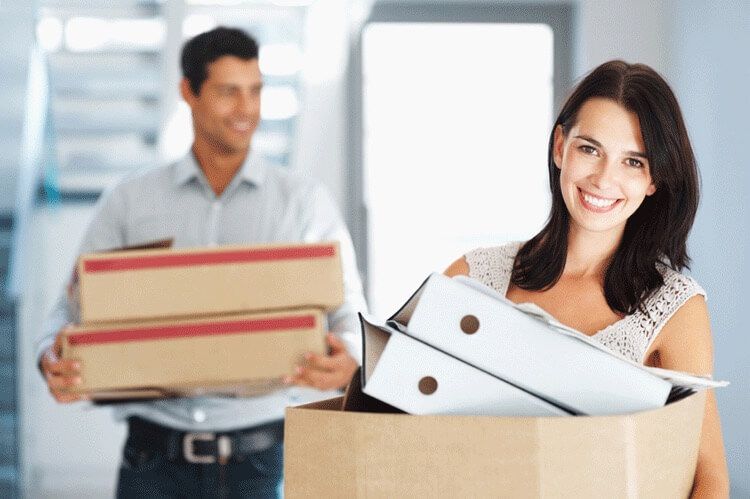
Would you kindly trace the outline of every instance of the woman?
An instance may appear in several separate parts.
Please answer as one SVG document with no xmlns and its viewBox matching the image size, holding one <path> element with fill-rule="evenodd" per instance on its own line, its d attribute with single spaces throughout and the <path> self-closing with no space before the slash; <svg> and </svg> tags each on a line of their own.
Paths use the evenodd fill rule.
<svg viewBox="0 0 750 499">
<path fill-rule="evenodd" d="M 548 166 L 553 199 L 550 217 L 545 227 L 528 242 L 474 250 L 452 264 L 446 271 L 448 276 L 469 275 L 498 290 L 514 302 L 534 302 L 562 322 L 597 339 L 612 349 L 647 365 L 700 374 L 712 374 L 712 343 L 704 290 L 691 278 L 679 273 L 689 262 L 685 245 L 698 205 L 698 178 L 695 160 L 678 104 L 668 84 L 649 66 L 612 61 L 595 68 L 572 92 L 556 121 L 549 141 Z M 728 497 L 729 482 L 715 396 L 711 391 L 708 395 L 692 497 Z"/>
</svg>

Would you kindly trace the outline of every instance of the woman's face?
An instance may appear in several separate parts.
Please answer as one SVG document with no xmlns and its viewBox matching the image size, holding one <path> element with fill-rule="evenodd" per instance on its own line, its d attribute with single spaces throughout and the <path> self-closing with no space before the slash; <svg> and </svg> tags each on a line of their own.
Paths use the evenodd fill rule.
<svg viewBox="0 0 750 499">
<path fill-rule="evenodd" d="M 571 228 L 595 233 L 610 232 L 616 237 L 621 236 L 628 218 L 636 211 L 646 196 L 652 195 L 656 189 L 652 181 L 637 116 L 612 100 L 601 98 L 591 98 L 583 104 L 578 113 L 576 122 L 565 136 L 560 125 L 555 131 L 553 155 L 556 166 L 561 170 L 560 183 L 563 198 L 571 217 Z"/>
</svg>

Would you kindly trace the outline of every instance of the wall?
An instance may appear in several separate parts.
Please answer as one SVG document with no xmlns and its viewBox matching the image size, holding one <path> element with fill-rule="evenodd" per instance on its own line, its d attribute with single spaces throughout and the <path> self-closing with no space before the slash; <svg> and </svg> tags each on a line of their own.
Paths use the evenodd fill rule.
<svg viewBox="0 0 750 499">
<path fill-rule="evenodd" d="M 717 392 L 732 482 L 732 497 L 750 497 L 750 429 L 747 423 L 747 409 L 750 405 L 750 364 L 747 360 L 750 343 L 745 315 L 748 303 L 746 290 L 750 277 L 749 259 L 750 209 L 750 178 L 745 147 L 750 141 L 747 123 L 750 112 L 750 67 L 747 56 L 750 45 L 750 3 L 739 1 L 701 2 L 691 0 L 675 4 L 670 21 L 673 38 L 669 74 L 681 103 L 696 154 L 702 178 L 702 201 L 690 242 L 694 275 L 707 291 L 715 345 L 715 375 L 733 384 Z"/>
</svg>

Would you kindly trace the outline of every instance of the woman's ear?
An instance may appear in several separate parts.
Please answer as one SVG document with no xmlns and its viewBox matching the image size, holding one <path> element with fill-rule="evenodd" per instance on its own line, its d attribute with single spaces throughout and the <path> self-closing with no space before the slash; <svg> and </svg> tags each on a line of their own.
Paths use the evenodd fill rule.
<svg viewBox="0 0 750 499">
<path fill-rule="evenodd" d="M 562 125 L 557 125 L 554 130 L 553 149 L 553 160 L 558 169 L 562 168 L 561 167 L 563 155 L 563 149 L 565 137 Z"/>
<path fill-rule="evenodd" d="M 650 196 L 654 194 L 656 191 L 657 190 L 656 187 L 654 183 L 651 183 L 648 187 L 646 191 L 646 196 Z"/>
</svg>

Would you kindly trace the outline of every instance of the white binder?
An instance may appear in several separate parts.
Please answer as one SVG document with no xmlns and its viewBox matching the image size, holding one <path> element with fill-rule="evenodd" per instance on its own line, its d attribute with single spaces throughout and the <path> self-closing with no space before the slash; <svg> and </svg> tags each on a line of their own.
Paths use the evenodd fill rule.
<svg viewBox="0 0 750 499">
<path fill-rule="evenodd" d="M 362 370 L 363 392 L 408 413 L 420 415 L 431 414 L 513 416 L 562 416 L 570 414 L 560 408 L 411 337 L 386 326 L 373 324 L 360 316 L 363 335 L 364 360 Z"/>
<path fill-rule="evenodd" d="M 601 347 L 594 346 L 589 338 L 568 328 L 564 331 L 553 325 L 554 320 L 539 309 L 524 309 L 478 283 L 432 274 L 410 299 L 391 319 L 390 324 L 408 332 L 412 336 L 499 378 L 523 388 L 575 413 L 591 415 L 621 414 L 657 408 L 664 405 L 673 385 L 642 367 Z"/>
</svg>

